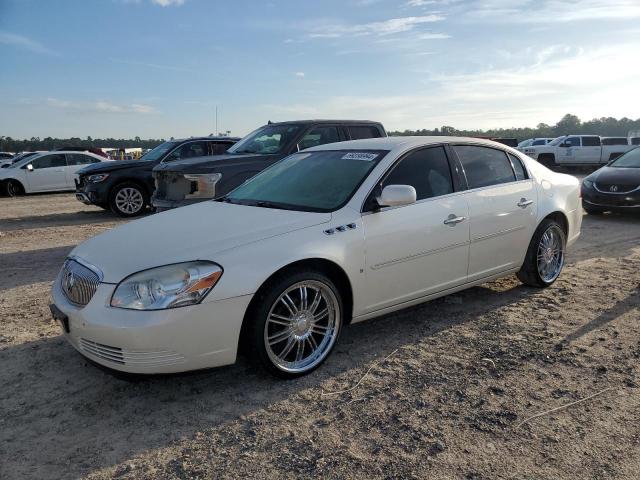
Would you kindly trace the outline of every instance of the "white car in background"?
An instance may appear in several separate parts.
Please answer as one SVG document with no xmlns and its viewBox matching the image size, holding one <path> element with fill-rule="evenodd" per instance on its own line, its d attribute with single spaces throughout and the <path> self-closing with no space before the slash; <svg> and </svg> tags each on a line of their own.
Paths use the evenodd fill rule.
<svg viewBox="0 0 640 480">
<path fill-rule="evenodd" d="M 51 313 L 62 325 L 66 338 L 81 353 L 99 364 L 123 371 L 141 373 L 168 373 L 233 364 L 240 344 L 246 347 L 251 359 L 280 377 L 295 377 L 312 371 L 328 357 L 343 327 L 515 273 L 525 284 L 537 287 L 551 286 L 563 270 L 565 251 L 580 235 L 582 212 L 578 179 L 554 172 L 507 146 L 490 141 L 450 137 L 388 137 L 317 146 L 291 155 L 269 167 L 222 198 L 176 209 L 122 225 L 80 244 L 71 252 L 53 285 Z"/>
<path fill-rule="evenodd" d="M 523 152 L 525 147 L 545 145 L 551 142 L 553 138 L 540 137 L 538 138 L 531 138 L 523 141 L 518 144 L 516 148 L 518 151 Z"/>
<path fill-rule="evenodd" d="M 561 166 L 578 166 L 603 165 L 617 158 L 635 147 L 624 137 L 601 137 L 594 135 L 568 135 L 556 138 L 546 145 L 525 147 L 522 152 L 548 167 Z"/>
<path fill-rule="evenodd" d="M 29 155 L 5 168 L 0 169 L 0 193 L 9 196 L 14 196 L 26 193 L 48 192 L 57 191 L 75 190 L 75 172 L 87 165 L 110 160 L 89 152 L 59 151 L 53 151 Z"/>
</svg>

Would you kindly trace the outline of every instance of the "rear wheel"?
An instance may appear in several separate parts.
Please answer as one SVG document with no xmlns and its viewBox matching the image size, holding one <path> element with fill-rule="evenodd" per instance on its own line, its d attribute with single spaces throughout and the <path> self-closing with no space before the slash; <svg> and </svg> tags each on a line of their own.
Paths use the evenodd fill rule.
<svg viewBox="0 0 640 480">
<path fill-rule="evenodd" d="M 251 316 L 247 339 L 252 352 L 252 360 L 259 362 L 270 373 L 283 378 L 295 378 L 311 372 L 327 359 L 340 333 L 343 321 L 343 304 L 339 292 L 331 280 L 318 272 L 300 270 L 292 273 L 273 282 L 261 295 Z"/>
<path fill-rule="evenodd" d="M 130 182 L 117 185 L 112 191 L 110 197 L 110 207 L 113 212 L 124 217 L 133 217 L 142 214 L 149 203 L 148 195 L 144 189 L 137 184 Z"/>
<path fill-rule="evenodd" d="M 2 185 L 3 194 L 7 196 L 13 197 L 25 194 L 24 188 L 21 183 L 15 180 L 8 180 Z"/>
<path fill-rule="evenodd" d="M 564 257 L 566 242 L 566 234 L 561 225 L 551 219 L 544 219 L 535 232 L 529 246 L 523 266 L 516 276 L 526 285 L 541 288 L 545 288 L 551 285 L 556 281 L 560 274 L 564 265 Z"/>
</svg>

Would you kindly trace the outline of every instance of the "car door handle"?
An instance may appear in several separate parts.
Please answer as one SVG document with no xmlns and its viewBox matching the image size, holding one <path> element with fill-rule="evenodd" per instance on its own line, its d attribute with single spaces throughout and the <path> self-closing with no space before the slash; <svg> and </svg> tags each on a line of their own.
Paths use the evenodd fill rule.
<svg viewBox="0 0 640 480">
<path fill-rule="evenodd" d="M 467 218 L 463 216 L 459 217 L 453 214 L 450 214 L 447 219 L 445 219 L 443 223 L 446 225 L 450 225 L 454 226 L 462 222 Z"/>
<path fill-rule="evenodd" d="M 522 198 L 517 204 L 519 207 L 524 208 L 528 207 L 529 205 L 533 204 L 533 200 L 527 200 L 526 198 Z"/>
</svg>

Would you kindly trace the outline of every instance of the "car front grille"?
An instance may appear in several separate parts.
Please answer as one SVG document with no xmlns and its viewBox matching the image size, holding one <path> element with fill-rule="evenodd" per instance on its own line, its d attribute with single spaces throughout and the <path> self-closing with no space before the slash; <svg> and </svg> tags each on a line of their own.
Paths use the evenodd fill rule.
<svg viewBox="0 0 640 480">
<path fill-rule="evenodd" d="M 639 185 L 635 184 L 621 184 L 601 183 L 597 182 L 596 185 L 597 190 L 604 193 L 614 193 L 621 194 L 628 193 L 639 188 Z"/>
<path fill-rule="evenodd" d="M 130 351 L 117 347 L 102 344 L 80 337 L 79 344 L 81 350 L 103 360 L 123 365 L 146 367 L 154 367 L 171 365 L 185 362 L 184 356 L 178 353 L 170 351 Z"/>
<path fill-rule="evenodd" d="M 83 306 L 87 305 L 95 293 L 101 280 L 99 274 L 93 270 L 72 259 L 67 259 L 62 269 L 60 279 L 62 291 L 68 300 L 76 305 Z"/>
</svg>

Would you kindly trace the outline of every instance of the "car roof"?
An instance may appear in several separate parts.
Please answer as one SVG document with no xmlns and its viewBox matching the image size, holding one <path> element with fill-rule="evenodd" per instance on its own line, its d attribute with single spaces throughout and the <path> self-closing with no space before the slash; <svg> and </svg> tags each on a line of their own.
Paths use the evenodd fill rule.
<svg viewBox="0 0 640 480">
<path fill-rule="evenodd" d="M 219 141 L 217 140 L 226 141 L 234 141 L 236 142 L 240 140 L 240 137 L 218 136 L 199 136 L 195 137 L 191 137 L 169 140 L 167 141 L 176 142 L 181 142 L 199 140 L 208 140 Z"/>
<path fill-rule="evenodd" d="M 304 150 L 305 151 L 338 150 L 406 150 L 424 145 L 440 144 L 447 143 L 460 143 L 484 145 L 496 148 L 513 150 L 504 144 L 484 139 L 469 137 L 443 136 L 394 136 L 390 137 L 385 137 L 346 141 L 338 143 L 321 145 Z"/>
<path fill-rule="evenodd" d="M 367 120 L 351 120 L 329 119 L 310 119 L 306 120 L 296 120 L 280 122 L 271 122 L 266 125 L 276 125 L 299 124 L 356 124 L 379 125 L 383 125 L 379 122 Z"/>
</svg>

